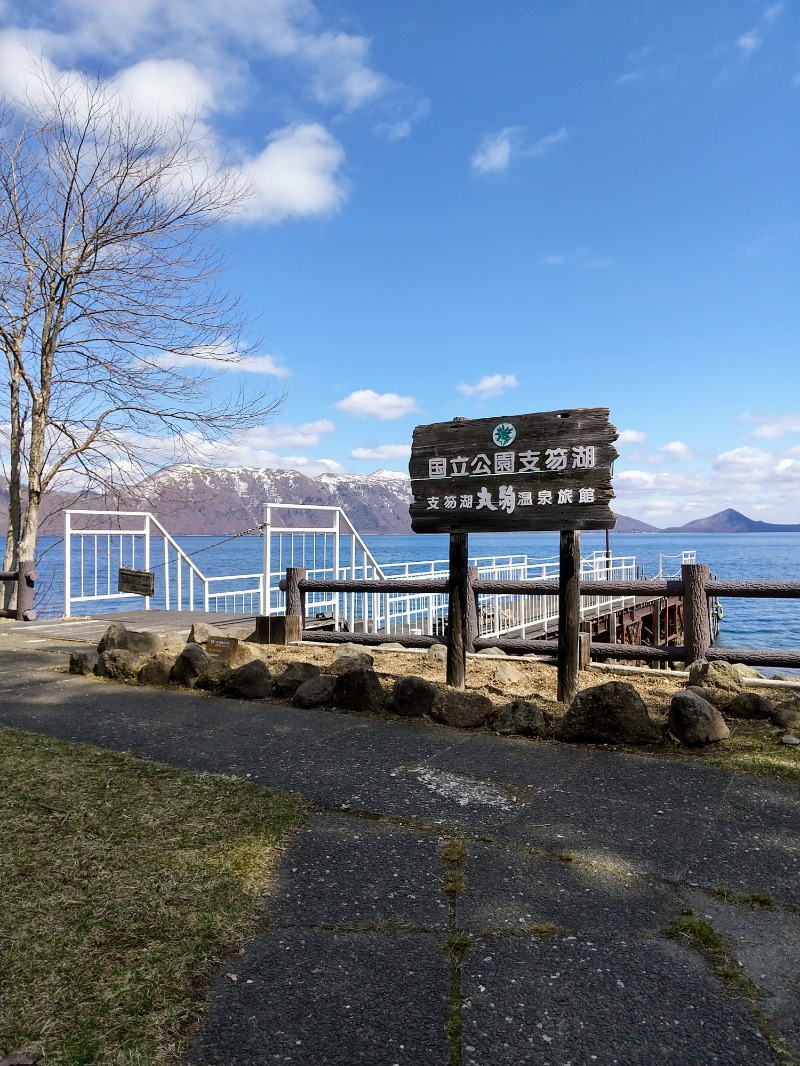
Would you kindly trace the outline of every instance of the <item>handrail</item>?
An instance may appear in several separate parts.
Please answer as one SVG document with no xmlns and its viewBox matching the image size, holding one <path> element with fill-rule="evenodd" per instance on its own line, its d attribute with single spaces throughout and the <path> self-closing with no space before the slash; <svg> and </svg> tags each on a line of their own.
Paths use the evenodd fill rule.
<svg viewBox="0 0 800 1066">
<path fill-rule="evenodd" d="M 800 598 L 800 582 L 759 582 L 719 581 L 712 578 L 706 564 L 683 563 L 680 578 L 652 581 L 579 581 L 580 597 L 596 596 L 601 591 L 616 596 L 630 596 L 654 599 L 674 596 L 683 598 L 685 644 L 669 646 L 623 645 L 609 643 L 596 643 L 589 649 L 602 657 L 656 661 L 730 660 L 747 664 L 781 665 L 788 667 L 800 666 L 800 653 L 773 649 L 713 648 L 708 611 L 708 598 L 712 596 L 783 598 Z M 414 590 L 440 594 L 449 592 L 449 579 L 405 579 L 322 581 L 302 577 L 300 571 L 288 571 L 280 586 L 288 590 L 293 584 L 294 594 L 287 593 L 287 615 L 290 599 L 302 616 L 305 594 L 320 591 L 405 592 Z M 559 583 L 552 581 L 485 581 L 469 575 L 468 583 L 473 594 L 508 594 L 522 596 L 558 595 Z M 509 650 L 538 652 L 557 649 L 556 641 L 501 638 L 479 638 L 473 621 L 464 639 L 468 647 L 499 647 Z M 350 634 L 350 638 L 364 643 L 375 640 L 376 635 L 362 636 Z"/>
</svg>

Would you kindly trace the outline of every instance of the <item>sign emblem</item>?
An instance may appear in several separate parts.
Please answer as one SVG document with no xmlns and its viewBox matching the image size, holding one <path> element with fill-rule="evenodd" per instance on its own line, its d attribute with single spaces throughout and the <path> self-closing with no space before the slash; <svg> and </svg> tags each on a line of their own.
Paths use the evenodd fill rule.
<svg viewBox="0 0 800 1066">
<path fill-rule="evenodd" d="M 510 422 L 502 422 L 493 429 L 492 438 L 493 442 L 499 447 L 508 447 L 514 440 L 516 436 L 516 429 Z"/>
</svg>

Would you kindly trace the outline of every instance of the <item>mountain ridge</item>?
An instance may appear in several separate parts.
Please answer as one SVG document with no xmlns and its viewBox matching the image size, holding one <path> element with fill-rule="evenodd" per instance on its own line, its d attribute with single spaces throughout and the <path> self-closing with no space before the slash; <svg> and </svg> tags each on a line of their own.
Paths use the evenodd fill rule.
<svg viewBox="0 0 800 1066">
<path fill-rule="evenodd" d="M 408 508 L 411 498 L 409 476 L 383 468 L 366 475 L 325 472 L 313 477 L 291 469 L 256 467 L 213 467 L 184 463 L 165 468 L 145 478 L 131 490 L 114 496 L 87 493 L 81 500 L 66 492 L 54 492 L 47 495 L 41 532 L 47 536 L 64 532 L 60 510 L 65 507 L 151 511 L 156 515 L 173 535 L 234 534 L 260 525 L 265 503 L 340 507 L 360 534 L 403 534 L 411 532 Z M 765 532 L 800 532 L 800 524 L 777 524 L 751 519 L 731 507 L 717 513 L 682 525 L 660 528 L 630 516 L 617 514 L 613 534 L 660 533 L 683 534 Z M 320 525 L 327 521 L 319 512 L 308 511 L 301 517 L 304 525 Z M 0 522 L 7 507 L 7 488 L 0 489 Z M 277 507 L 271 518 L 276 525 L 283 525 L 282 507 Z"/>
</svg>

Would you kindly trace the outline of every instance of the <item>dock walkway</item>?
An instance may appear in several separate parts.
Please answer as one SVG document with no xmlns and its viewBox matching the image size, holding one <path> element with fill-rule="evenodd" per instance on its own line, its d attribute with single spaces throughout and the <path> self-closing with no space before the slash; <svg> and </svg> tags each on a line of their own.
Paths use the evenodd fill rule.
<svg viewBox="0 0 800 1066">
<path fill-rule="evenodd" d="M 610 1066 L 615 1063 L 687 1066 L 776 1066 L 800 1060 L 800 798 L 796 787 L 695 765 L 597 748 L 508 739 L 432 726 L 213 697 L 184 691 L 118 686 L 66 674 L 66 656 L 73 647 L 39 626 L 20 632 L 0 627 L 0 721 L 9 726 L 137 754 L 189 771 L 228 774 L 305 796 L 310 805 L 308 823 L 289 847 L 266 905 L 270 928 L 222 965 L 210 991 L 208 1020 L 189 1058 L 195 1066 L 266 1066 L 280 1061 L 300 1066 Z M 764 992 L 757 1010 L 738 998 L 686 941 L 666 934 L 672 919 L 688 908 L 712 923 L 747 977 Z M 758 911 L 736 903 L 755 891 L 769 896 L 774 906 Z M 453 836 L 463 841 L 463 852 L 441 848 Z"/>
</svg>

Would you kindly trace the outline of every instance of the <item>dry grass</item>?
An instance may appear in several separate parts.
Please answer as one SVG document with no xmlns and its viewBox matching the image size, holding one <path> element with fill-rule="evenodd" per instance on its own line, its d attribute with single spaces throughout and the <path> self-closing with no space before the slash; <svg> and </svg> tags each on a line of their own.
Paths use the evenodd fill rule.
<svg viewBox="0 0 800 1066">
<path fill-rule="evenodd" d="M 142 760 L 0 727 L 0 805 L 6 836 L 0 857 L 0 937 L 2 941 L 2 1044 L 6 1051 L 26 1051 L 52 1066 L 157 1064 L 176 1061 L 200 1018 L 210 979 L 221 960 L 263 923 L 260 897 L 274 873 L 280 842 L 299 815 L 295 801 L 257 786 L 214 775 L 190 775 Z"/>
</svg>

